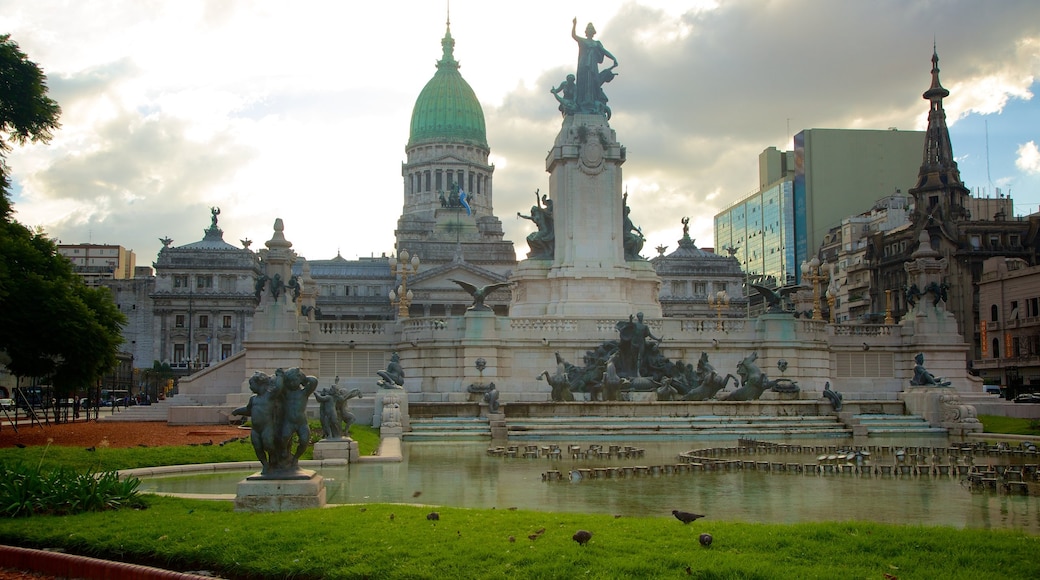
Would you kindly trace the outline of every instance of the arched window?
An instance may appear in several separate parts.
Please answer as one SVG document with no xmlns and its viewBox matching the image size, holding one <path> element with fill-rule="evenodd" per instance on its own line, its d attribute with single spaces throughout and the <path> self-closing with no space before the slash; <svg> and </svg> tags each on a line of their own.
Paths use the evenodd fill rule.
<svg viewBox="0 0 1040 580">
<path fill-rule="evenodd" d="M 997 305 L 993 304 L 990 309 L 991 313 L 991 321 L 994 322 L 998 322 L 999 320 L 998 309 Z"/>
</svg>

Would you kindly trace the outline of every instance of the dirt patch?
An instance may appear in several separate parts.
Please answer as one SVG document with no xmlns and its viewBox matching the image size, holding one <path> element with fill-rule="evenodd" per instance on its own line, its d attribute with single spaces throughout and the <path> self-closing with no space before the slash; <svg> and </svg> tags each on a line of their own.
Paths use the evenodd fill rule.
<svg viewBox="0 0 1040 580">
<path fill-rule="evenodd" d="M 0 447 L 47 445 L 92 447 L 106 440 L 109 447 L 124 448 L 139 446 L 175 446 L 210 442 L 219 443 L 228 439 L 246 436 L 250 430 L 232 426 L 171 426 L 161 422 L 76 421 L 71 423 L 43 425 L 19 425 L 17 434 L 7 422 L 0 423 Z"/>
</svg>

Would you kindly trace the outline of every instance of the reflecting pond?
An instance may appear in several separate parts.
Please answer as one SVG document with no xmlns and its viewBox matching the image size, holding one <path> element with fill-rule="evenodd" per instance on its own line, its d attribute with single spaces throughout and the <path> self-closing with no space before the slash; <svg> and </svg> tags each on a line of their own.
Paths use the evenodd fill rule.
<svg viewBox="0 0 1040 580">
<path fill-rule="evenodd" d="M 696 512 L 721 520 L 771 523 L 858 520 L 903 524 L 941 525 L 961 528 L 1016 529 L 1040 534 L 1040 497 L 992 492 L 970 492 L 962 481 L 963 476 L 886 476 L 843 474 L 775 473 L 751 470 L 713 471 L 571 481 L 565 474 L 576 468 L 676 464 L 678 453 L 705 446 L 689 442 L 636 442 L 646 456 L 634 459 L 581 460 L 565 455 L 560 459 L 491 457 L 486 442 L 404 442 L 402 463 L 358 463 L 340 468 L 323 468 L 329 503 L 417 503 L 476 508 L 515 508 L 541 511 L 670 516 L 672 508 Z M 237 482 L 254 471 L 227 472 L 145 478 L 141 490 L 174 493 L 235 494 Z M 775 461 L 815 463 L 817 457 L 784 455 Z M 542 473 L 554 469 L 564 473 L 564 481 L 543 481 Z M 757 454 L 743 459 L 770 460 Z M 732 444 L 712 442 L 714 446 L 737 446 Z M 934 439 L 926 445 L 942 445 Z M 820 445 L 836 445 L 832 439 Z M 977 463 L 997 461 L 980 458 Z"/>
</svg>

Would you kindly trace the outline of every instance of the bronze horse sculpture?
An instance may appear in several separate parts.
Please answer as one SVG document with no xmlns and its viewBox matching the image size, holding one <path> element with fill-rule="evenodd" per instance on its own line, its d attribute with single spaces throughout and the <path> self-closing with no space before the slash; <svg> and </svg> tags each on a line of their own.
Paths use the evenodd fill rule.
<svg viewBox="0 0 1040 580">
<path fill-rule="evenodd" d="M 704 401 L 712 398 L 721 390 L 725 388 L 730 380 L 732 379 L 735 385 L 739 387 L 739 382 L 736 377 L 731 374 L 727 374 L 724 376 L 719 375 L 714 368 L 708 361 L 707 353 L 702 352 L 701 356 L 698 362 L 697 369 L 695 376 L 699 379 L 695 387 L 686 393 L 682 398 L 687 401 Z"/>
<path fill-rule="evenodd" d="M 741 379 L 741 386 L 723 400 L 730 401 L 749 401 L 759 399 L 765 390 L 772 388 L 773 384 L 754 362 L 757 358 L 757 351 L 743 359 L 737 366 L 737 372 Z"/>
<path fill-rule="evenodd" d="M 574 398 L 563 358 L 556 352 L 557 366 L 556 374 L 550 375 L 548 371 L 544 371 L 538 377 L 538 379 L 543 379 L 551 386 L 551 399 L 556 402 L 574 401 Z"/>
</svg>

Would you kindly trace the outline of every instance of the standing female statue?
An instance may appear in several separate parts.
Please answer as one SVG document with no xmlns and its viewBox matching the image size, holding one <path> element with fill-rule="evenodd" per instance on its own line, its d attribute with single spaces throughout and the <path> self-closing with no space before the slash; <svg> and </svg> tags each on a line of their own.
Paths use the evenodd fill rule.
<svg viewBox="0 0 1040 580">
<path fill-rule="evenodd" d="M 575 106 L 580 113 L 591 113 L 602 112 L 603 107 L 597 104 L 600 99 L 600 88 L 603 81 L 599 68 L 605 57 L 611 59 L 614 63 L 613 68 L 618 66 L 618 61 L 599 41 L 594 39 L 596 31 L 592 23 L 588 24 L 585 30 L 585 38 L 579 37 L 576 33 L 577 18 L 574 18 L 572 25 L 572 37 L 578 43 L 579 51 L 575 83 Z"/>
</svg>

